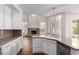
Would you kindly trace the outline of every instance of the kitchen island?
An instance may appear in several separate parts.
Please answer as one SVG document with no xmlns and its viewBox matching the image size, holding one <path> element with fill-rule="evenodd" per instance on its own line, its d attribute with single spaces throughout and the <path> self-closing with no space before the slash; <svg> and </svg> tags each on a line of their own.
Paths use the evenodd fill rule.
<svg viewBox="0 0 79 59">
<path fill-rule="evenodd" d="M 52 36 L 48 36 L 44 35 L 42 36 L 32 36 L 33 38 L 32 43 L 33 53 L 39 52 L 43 52 L 47 54 L 48 55 L 79 55 L 79 47 L 74 47 L 72 44 L 65 42 L 58 38 Z"/>
</svg>

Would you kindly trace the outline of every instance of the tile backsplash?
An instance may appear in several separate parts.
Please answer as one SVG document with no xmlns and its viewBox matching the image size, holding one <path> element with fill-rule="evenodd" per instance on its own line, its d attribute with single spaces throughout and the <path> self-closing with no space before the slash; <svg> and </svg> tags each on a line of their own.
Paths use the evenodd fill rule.
<svg viewBox="0 0 79 59">
<path fill-rule="evenodd" d="M 21 30 L 13 30 L 13 36 L 21 36 L 22 34 Z"/>
<path fill-rule="evenodd" d="M 8 30 L 0 30 L 0 39 L 4 39 L 9 37 L 13 35 L 12 31 L 13 32 L 14 31 Z"/>
<path fill-rule="evenodd" d="M 0 39 L 4 39 L 12 36 L 21 36 L 21 30 L 0 30 Z"/>
</svg>

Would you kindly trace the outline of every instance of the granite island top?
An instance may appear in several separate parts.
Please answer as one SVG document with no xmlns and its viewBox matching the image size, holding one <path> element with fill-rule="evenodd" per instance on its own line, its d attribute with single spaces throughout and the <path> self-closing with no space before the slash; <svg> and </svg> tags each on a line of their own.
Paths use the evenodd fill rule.
<svg viewBox="0 0 79 59">
<path fill-rule="evenodd" d="M 73 49 L 79 50 L 79 46 L 77 45 L 78 46 L 73 46 L 72 43 L 68 43 L 65 41 L 63 41 L 60 39 L 50 35 L 40 35 L 38 36 L 31 36 L 34 38 L 44 38 L 54 40 L 62 43 L 68 46 Z"/>
<path fill-rule="evenodd" d="M 0 47 L 11 42 L 16 39 L 22 36 L 12 36 L 4 39 L 0 39 Z"/>
</svg>

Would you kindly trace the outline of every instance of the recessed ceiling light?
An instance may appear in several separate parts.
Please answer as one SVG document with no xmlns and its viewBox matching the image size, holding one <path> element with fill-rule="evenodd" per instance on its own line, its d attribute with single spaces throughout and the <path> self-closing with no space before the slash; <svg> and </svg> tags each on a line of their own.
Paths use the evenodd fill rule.
<svg viewBox="0 0 79 59">
<path fill-rule="evenodd" d="M 32 16 L 37 16 L 34 14 L 32 14 Z"/>
</svg>

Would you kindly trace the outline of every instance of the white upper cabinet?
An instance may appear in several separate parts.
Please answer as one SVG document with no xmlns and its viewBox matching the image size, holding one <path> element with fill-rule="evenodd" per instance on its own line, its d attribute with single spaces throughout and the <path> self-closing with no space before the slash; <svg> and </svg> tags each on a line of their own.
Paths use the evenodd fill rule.
<svg viewBox="0 0 79 59">
<path fill-rule="evenodd" d="M 12 25 L 13 29 L 21 29 L 22 25 L 22 18 L 21 13 L 14 11 L 13 12 L 13 24 Z"/>
<path fill-rule="evenodd" d="M 48 31 L 47 29 L 48 34 L 54 34 L 54 29 L 55 31 L 54 27 L 55 29 L 55 16 L 51 16 L 53 17 L 49 17 L 47 21 L 47 27 Z"/>
<path fill-rule="evenodd" d="M 62 15 L 57 15 L 56 20 L 57 18 L 57 27 L 58 25 L 57 29 L 57 33 L 60 37 L 61 33 L 61 25 Z"/>
<path fill-rule="evenodd" d="M 5 5 L 1 4 L 0 7 L 0 29 L 23 29 L 21 28 L 22 26 L 22 18 L 23 20 L 22 16 L 23 18 L 23 13 L 17 10 L 15 9 L 17 8 L 13 8 L 16 6 L 13 7 L 9 5 Z"/>
<path fill-rule="evenodd" d="M 19 29 L 22 29 L 22 18 L 23 20 L 22 16 L 23 18 L 22 13 L 19 13 L 19 24 L 18 22 Z"/>
<path fill-rule="evenodd" d="M 45 17 L 40 17 L 39 20 L 38 24 L 39 22 L 40 34 L 43 35 L 47 34 L 47 19 Z"/>
<path fill-rule="evenodd" d="M 0 29 L 3 29 L 4 27 L 4 5 L 0 5 Z"/>
<path fill-rule="evenodd" d="M 29 16 L 28 21 L 28 28 L 40 28 L 40 34 L 42 35 L 43 34 L 47 34 L 47 19 L 44 17 L 37 15 L 35 16 Z"/>
<path fill-rule="evenodd" d="M 5 6 L 5 28 L 7 29 L 11 29 L 12 25 L 12 21 L 11 14 L 12 16 L 11 12 L 11 8 L 10 8 L 7 6 Z"/>
<path fill-rule="evenodd" d="M 29 16 L 29 27 L 32 28 L 38 28 L 37 23 L 38 23 L 37 20 L 37 16 Z"/>
<path fill-rule="evenodd" d="M 19 15 L 18 17 L 18 12 L 14 11 L 13 12 L 13 27 L 12 25 L 13 29 L 18 29 L 18 25 L 19 19 L 18 20 Z"/>
<path fill-rule="evenodd" d="M 62 35 L 61 34 L 61 22 L 63 15 L 61 14 L 57 14 L 59 15 L 55 15 L 48 18 L 47 23 L 47 29 L 48 31 L 47 30 L 48 34 Z"/>
<path fill-rule="evenodd" d="M 40 22 L 40 33 L 41 35 L 45 35 L 45 22 Z"/>
</svg>

